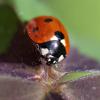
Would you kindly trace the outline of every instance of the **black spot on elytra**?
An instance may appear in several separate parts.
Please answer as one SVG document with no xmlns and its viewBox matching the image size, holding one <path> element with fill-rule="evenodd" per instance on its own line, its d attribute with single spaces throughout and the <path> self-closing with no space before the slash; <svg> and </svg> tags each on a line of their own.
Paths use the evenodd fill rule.
<svg viewBox="0 0 100 100">
<path fill-rule="evenodd" d="M 32 32 L 36 32 L 39 31 L 39 27 L 35 27 L 37 28 L 33 28 Z"/>
<path fill-rule="evenodd" d="M 61 40 L 62 39 L 64 39 L 64 36 L 62 32 L 58 31 L 56 31 L 55 34 L 57 38 Z"/>
<path fill-rule="evenodd" d="M 50 18 L 46 18 L 44 21 L 48 23 L 54 21 Z"/>
</svg>

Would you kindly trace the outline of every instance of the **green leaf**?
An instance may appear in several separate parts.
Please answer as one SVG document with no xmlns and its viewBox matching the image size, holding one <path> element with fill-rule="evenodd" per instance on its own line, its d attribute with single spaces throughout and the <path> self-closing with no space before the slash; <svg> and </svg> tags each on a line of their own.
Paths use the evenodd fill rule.
<svg viewBox="0 0 100 100">
<path fill-rule="evenodd" d="M 100 71 L 78 71 L 74 72 L 71 72 L 67 73 L 60 78 L 58 82 L 59 83 L 65 83 L 66 82 L 78 80 L 78 79 L 91 76 L 98 75 L 100 75 Z"/>
<path fill-rule="evenodd" d="M 50 8 L 46 6 L 42 1 L 36 0 L 10 0 L 10 1 L 13 5 L 14 6 L 17 13 L 22 21 L 25 21 L 30 19 L 36 16 L 45 15 L 51 15 L 52 13 L 50 9 L 48 9 Z"/>
<path fill-rule="evenodd" d="M 15 13 L 13 9 L 9 6 L 5 4 L 1 5 L 0 6 L 0 53 L 4 52 L 10 44 L 10 42 L 14 34 L 14 32 L 15 34 L 17 30 L 17 26 L 19 21 L 16 14 Z"/>
</svg>

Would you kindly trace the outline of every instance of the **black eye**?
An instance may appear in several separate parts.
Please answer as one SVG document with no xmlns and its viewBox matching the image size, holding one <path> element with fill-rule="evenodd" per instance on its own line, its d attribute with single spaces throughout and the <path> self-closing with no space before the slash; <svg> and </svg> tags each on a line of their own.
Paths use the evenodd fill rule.
<svg viewBox="0 0 100 100">
<path fill-rule="evenodd" d="M 35 27 L 37 28 L 33 28 L 32 32 L 37 32 L 39 29 L 39 27 Z"/>
<path fill-rule="evenodd" d="M 48 23 L 54 21 L 50 18 L 45 19 L 44 21 Z"/>
<path fill-rule="evenodd" d="M 58 37 L 58 39 L 61 39 L 59 40 L 64 39 L 64 36 L 62 32 L 58 31 L 55 32 L 56 37 Z"/>
</svg>

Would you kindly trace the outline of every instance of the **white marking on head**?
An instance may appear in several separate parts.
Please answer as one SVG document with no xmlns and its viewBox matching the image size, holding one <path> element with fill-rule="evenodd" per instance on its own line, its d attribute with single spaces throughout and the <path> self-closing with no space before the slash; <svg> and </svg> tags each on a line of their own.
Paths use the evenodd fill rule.
<svg viewBox="0 0 100 100">
<path fill-rule="evenodd" d="M 53 64 L 57 63 L 55 62 L 57 61 L 53 61 Z"/>
<path fill-rule="evenodd" d="M 42 55 L 45 55 L 49 53 L 49 51 L 46 47 L 45 49 L 43 48 L 41 49 Z"/>
<path fill-rule="evenodd" d="M 61 55 L 58 60 L 59 63 L 61 61 L 65 58 L 63 57 L 65 56 Z"/>
<path fill-rule="evenodd" d="M 48 61 L 51 61 L 51 59 L 48 59 Z"/>
<path fill-rule="evenodd" d="M 65 47 L 66 45 L 64 38 L 63 40 L 62 38 L 61 42 Z"/>
<path fill-rule="evenodd" d="M 49 40 L 58 40 L 58 39 L 55 35 Z"/>
</svg>

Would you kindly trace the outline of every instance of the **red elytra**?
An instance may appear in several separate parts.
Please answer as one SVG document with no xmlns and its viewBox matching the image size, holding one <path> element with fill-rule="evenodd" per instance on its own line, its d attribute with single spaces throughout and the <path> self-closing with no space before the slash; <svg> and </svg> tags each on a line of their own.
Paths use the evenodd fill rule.
<svg viewBox="0 0 100 100">
<path fill-rule="evenodd" d="M 68 35 L 67 29 L 66 31 L 63 25 L 57 18 L 50 16 L 40 16 L 35 18 L 34 18 L 28 22 L 27 26 L 26 27 L 27 32 L 31 40 L 37 43 L 43 43 L 48 41 L 52 38 L 50 37 L 53 37 L 56 31 L 59 31 L 63 33 L 65 42 L 66 44 L 66 48 L 65 46 L 67 54 L 69 54 L 70 49 L 70 45 Z"/>
</svg>

